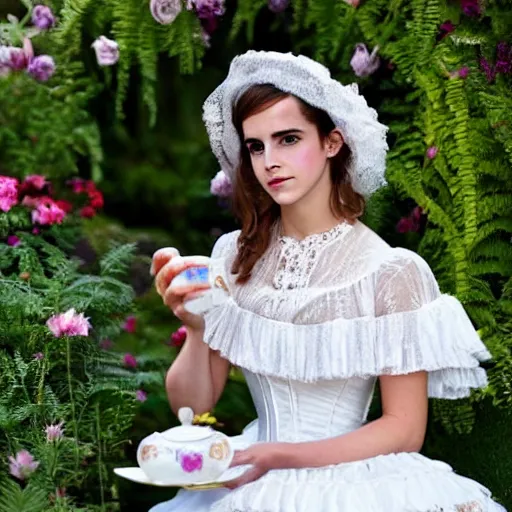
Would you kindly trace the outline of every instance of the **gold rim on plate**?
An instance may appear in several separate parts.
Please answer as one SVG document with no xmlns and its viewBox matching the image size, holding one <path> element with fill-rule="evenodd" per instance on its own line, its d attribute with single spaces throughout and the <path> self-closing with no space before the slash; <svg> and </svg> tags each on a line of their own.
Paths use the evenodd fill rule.
<svg viewBox="0 0 512 512">
<path fill-rule="evenodd" d="M 191 490 L 206 490 L 219 488 L 224 486 L 224 482 L 210 482 L 212 483 L 198 484 L 188 484 L 183 486 L 184 489 Z"/>
</svg>

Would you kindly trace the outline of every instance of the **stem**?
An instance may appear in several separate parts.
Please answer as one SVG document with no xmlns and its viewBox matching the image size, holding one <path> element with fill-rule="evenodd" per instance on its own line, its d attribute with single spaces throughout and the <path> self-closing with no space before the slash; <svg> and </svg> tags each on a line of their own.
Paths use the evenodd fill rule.
<svg viewBox="0 0 512 512">
<path fill-rule="evenodd" d="M 75 461 L 76 467 L 78 467 L 79 461 L 78 438 L 78 431 L 77 427 L 75 406 L 72 387 L 71 366 L 71 362 L 70 345 L 69 336 L 66 339 L 66 357 L 67 367 L 68 387 L 69 391 L 71 408 L 72 412 L 73 430 L 75 441 Z"/>
<path fill-rule="evenodd" d="M 104 510 L 105 503 L 104 500 L 104 486 L 102 472 L 102 456 L 101 437 L 100 416 L 99 405 L 97 402 L 96 407 L 96 425 L 98 440 L 98 465 L 99 473 L 100 493 L 102 510 Z"/>
</svg>

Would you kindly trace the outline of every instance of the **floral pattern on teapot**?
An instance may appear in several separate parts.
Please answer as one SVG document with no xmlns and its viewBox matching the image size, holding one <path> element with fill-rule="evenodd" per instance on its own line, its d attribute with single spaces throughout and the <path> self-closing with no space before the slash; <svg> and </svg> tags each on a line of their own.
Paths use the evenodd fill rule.
<svg viewBox="0 0 512 512">
<path fill-rule="evenodd" d="M 230 449 L 229 445 L 226 440 L 222 440 L 221 442 L 217 442 L 212 444 L 209 451 L 209 456 L 214 459 L 219 460 L 223 460 L 228 457 L 230 453 Z"/>
<path fill-rule="evenodd" d="M 181 450 L 177 450 L 176 454 L 177 460 L 184 471 L 188 473 L 201 470 L 203 466 L 203 458 L 202 453 L 188 452 Z"/>
</svg>

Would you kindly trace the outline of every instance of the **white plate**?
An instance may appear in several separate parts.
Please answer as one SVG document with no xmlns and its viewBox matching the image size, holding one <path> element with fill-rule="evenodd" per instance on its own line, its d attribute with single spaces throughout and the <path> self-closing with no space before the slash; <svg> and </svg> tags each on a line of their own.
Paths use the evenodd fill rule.
<svg viewBox="0 0 512 512">
<path fill-rule="evenodd" d="M 180 487 L 197 490 L 218 488 L 223 486 L 223 484 L 239 476 L 249 469 L 251 467 L 246 465 L 247 466 L 240 466 L 228 469 L 216 480 L 209 482 L 201 482 L 193 484 L 178 482 L 165 483 L 163 482 L 150 480 L 140 467 L 133 467 L 115 468 L 114 473 L 121 477 L 137 483 L 162 487 Z"/>
</svg>

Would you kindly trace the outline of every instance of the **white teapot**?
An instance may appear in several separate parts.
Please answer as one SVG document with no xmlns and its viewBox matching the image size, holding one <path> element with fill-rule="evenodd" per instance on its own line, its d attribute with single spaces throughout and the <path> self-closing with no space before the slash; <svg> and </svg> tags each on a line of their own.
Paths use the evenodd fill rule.
<svg viewBox="0 0 512 512">
<path fill-rule="evenodd" d="M 222 475 L 228 468 L 233 457 L 234 452 L 226 435 L 209 427 L 192 425 L 194 414 L 191 408 L 185 407 L 178 410 L 178 416 L 182 425 L 160 433 L 156 432 L 143 439 L 137 449 L 137 460 L 140 467 L 150 480 L 169 485 L 175 484 L 182 485 L 212 482 Z"/>
</svg>

